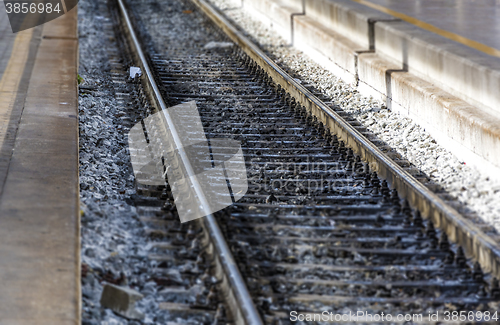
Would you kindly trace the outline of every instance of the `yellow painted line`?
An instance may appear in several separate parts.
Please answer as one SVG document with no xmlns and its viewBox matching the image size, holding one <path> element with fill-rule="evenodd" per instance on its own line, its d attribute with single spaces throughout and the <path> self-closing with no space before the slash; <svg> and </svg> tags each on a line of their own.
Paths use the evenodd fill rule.
<svg viewBox="0 0 500 325">
<path fill-rule="evenodd" d="M 444 30 L 433 25 L 424 22 L 415 18 L 371 2 L 366 0 L 350 0 L 359 3 L 377 10 L 391 15 L 400 19 L 423 29 L 439 35 L 462 44 L 492 56 L 500 57 L 500 50 L 475 41 L 449 31 Z"/>
<path fill-rule="evenodd" d="M 12 110 L 14 106 L 18 88 L 21 81 L 25 66 L 29 55 L 30 43 L 34 29 L 29 29 L 19 32 L 14 41 L 10 58 L 0 81 L 0 148 L 2 147 L 6 134 Z"/>
</svg>

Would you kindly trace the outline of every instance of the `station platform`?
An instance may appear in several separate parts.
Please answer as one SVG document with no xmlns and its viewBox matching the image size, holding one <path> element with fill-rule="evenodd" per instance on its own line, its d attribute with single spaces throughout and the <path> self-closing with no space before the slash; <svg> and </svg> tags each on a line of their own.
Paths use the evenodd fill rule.
<svg viewBox="0 0 500 325">
<path fill-rule="evenodd" d="M 81 295 L 80 290 L 79 188 L 78 171 L 78 102 L 77 79 L 78 49 L 77 9 L 43 25 L 13 34 L 4 8 L 0 12 L 0 324 L 80 324 Z"/>
<path fill-rule="evenodd" d="M 243 5 L 244 9 L 289 41 L 295 46 L 348 82 L 357 87 L 360 92 L 386 102 L 387 107 L 413 119 L 431 133 L 434 138 L 451 151 L 463 162 L 496 172 L 500 166 L 500 80 L 500 20 L 500 3 L 495 0 L 476 1 L 472 0 L 292 0 L 265 0 L 245 1 L 233 0 L 235 7 Z"/>
</svg>

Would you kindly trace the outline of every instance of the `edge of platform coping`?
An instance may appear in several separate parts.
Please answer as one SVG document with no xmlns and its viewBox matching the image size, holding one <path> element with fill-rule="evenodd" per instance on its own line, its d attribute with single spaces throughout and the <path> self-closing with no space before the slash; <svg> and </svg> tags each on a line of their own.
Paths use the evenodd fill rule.
<svg viewBox="0 0 500 325">
<path fill-rule="evenodd" d="M 75 70 L 78 75 L 79 67 L 79 57 L 78 18 L 78 5 L 75 5 L 72 9 L 68 11 L 63 15 L 43 25 L 41 40 L 43 42 L 68 41 L 74 41 L 76 46 L 75 57 L 71 59 L 75 62 Z M 77 186 L 77 202 L 74 213 L 77 218 L 76 222 L 77 226 L 77 232 L 78 236 L 77 241 L 77 251 L 76 286 L 77 315 L 74 323 L 79 325 L 82 321 L 82 306 L 81 269 L 81 239 L 80 241 L 81 231 L 80 198 L 79 186 Z M 78 103 L 79 94 L 77 76 L 75 76 L 74 85 L 75 85 L 76 111 L 77 125 L 78 127 L 78 113 L 79 101 Z M 76 131 L 77 157 L 77 162 L 79 165 L 79 132 L 77 127 Z M 79 166 L 77 166 L 76 175 L 79 185 Z"/>
<path fill-rule="evenodd" d="M 418 209 L 424 217 L 431 220 L 438 227 L 445 230 L 450 240 L 462 246 L 468 256 L 474 256 L 485 272 L 491 272 L 495 277 L 500 277 L 500 245 L 470 221 L 461 216 L 456 210 L 449 206 L 441 199 L 385 155 L 375 157 L 381 151 L 364 137 L 354 128 L 343 120 L 333 111 L 323 104 L 302 86 L 292 79 L 282 74 L 281 69 L 273 63 L 267 67 L 267 61 L 258 54 L 261 50 L 238 40 L 238 38 L 245 38 L 238 30 L 220 24 L 226 18 L 210 5 L 206 4 L 206 0 L 192 0 L 220 27 L 254 60 L 263 67 L 272 79 L 283 87 L 294 97 L 331 130 L 332 134 L 336 134 L 350 147 L 365 160 L 369 162 L 372 170 L 376 171 L 382 179 L 386 179 L 391 188 L 397 188 L 399 196 L 407 199 L 412 207 Z"/>
<path fill-rule="evenodd" d="M 401 64 L 388 61 L 385 57 L 380 57 L 381 60 L 387 62 L 387 66 L 373 67 L 388 75 L 389 80 L 398 80 L 397 86 L 391 81 L 388 88 L 384 82 L 383 87 L 379 87 L 370 80 L 363 80 L 359 72 L 359 62 L 367 54 L 379 55 L 374 49 L 368 48 L 362 50 L 357 46 L 353 49 L 351 38 L 349 43 L 344 43 L 345 37 L 330 37 L 336 45 L 345 47 L 344 54 L 352 56 L 354 70 L 337 60 L 339 56 L 329 54 L 325 54 L 301 40 L 296 31 L 291 31 L 279 23 L 276 18 L 258 10 L 249 1 L 245 1 L 243 8 L 252 16 L 266 23 L 288 42 L 292 33 L 297 40 L 294 45 L 307 54 L 315 61 L 347 82 L 357 86 L 358 91 L 364 95 L 370 95 L 387 102 L 387 108 L 393 108 L 397 112 L 412 119 L 428 130 L 431 135 L 444 145 L 461 160 L 479 169 L 485 170 L 485 166 L 494 179 L 496 174 L 500 180 L 500 119 L 481 109 L 451 94 L 429 82 L 400 68 L 395 70 L 388 67 Z M 368 33 L 367 38 L 372 38 L 366 42 L 374 44 L 374 30 L 377 22 L 386 23 L 394 22 L 401 23 L 399 19 L 387 19 L 383 17 L 379 19 L 366 19 Z M 419 99 L 405 103 L 398 98 L 393 98 L 395 93 L 411 93 Z M 292 15 L 295 25 L 302 24 L 308 25 L 305 21 L 312 18 L 308 16 L 306 10 L 306 15 Z M 314 20 L 315 24 L 321 24 L 323 30 L 330 30 L 333 35 L 340 33 Z M 357 14 L 355 10 L 358 3 L 353 2 L 349 14 Z M 422 108 L 438 107 L 439 111 L 428 109 L 426 115 L 422 113 Z M 275 0 L 259 0 L 279 6 L 280 2 Z M 338 8 L 343 8 L 350 5 L 344 1 Z M 454 128 L 450 128 L 448 122 L 452 118 Z M 470 134 L 474 135 L 475 142 L 468 138 Z M 426 87 L 413 87 L 417 83 Z M 315 46 L 319 44 L 323 45 L 323 42 L 314 42 Z M 376 10 L 367 7 L 367 12 Z M 448 115 L 444 121 L 442 117 Z M 425 88 L 428 91 L 419 91 Z M 315 29 L 309 25 L 310 29 Z"/>
<path fill-rule="evenodd" d="M 78 14 L 77 5 L 65 14 L 55 19 L 44 24 L 42 34 L 42 39 L 50 40 L 54 39 L 73 40 L 78 41 Z M 67 27 L 69 24 L 69 28 Z"/>
</svg>

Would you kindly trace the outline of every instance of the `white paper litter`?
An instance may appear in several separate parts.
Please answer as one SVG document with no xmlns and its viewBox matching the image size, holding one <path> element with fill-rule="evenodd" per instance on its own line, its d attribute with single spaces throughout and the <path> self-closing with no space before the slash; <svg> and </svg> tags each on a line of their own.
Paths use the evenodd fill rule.
<svg viewBox="0 0 500 325">
<path fill-rule="evenodd" d="M 139 67 L 130 67 L 129 74 L 130 74 L 130 78 L 135 78 L 136 74 L 139 78 L 142 74 L 142 72 L 141 69 Z"/>
<path fill-rule="evenodd" d="M 209 50 L 211 49 L 222 48 L 228 48 L 233 46 L 234 44 L 230 42 L 216 42 L 212 41 L 208 43 L 202 48 Z"/>
</svg>

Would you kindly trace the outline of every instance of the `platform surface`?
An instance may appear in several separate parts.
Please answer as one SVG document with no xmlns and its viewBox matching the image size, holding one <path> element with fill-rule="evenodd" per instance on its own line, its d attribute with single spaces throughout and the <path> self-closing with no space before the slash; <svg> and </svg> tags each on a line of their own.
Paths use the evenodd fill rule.
<svg viewBox="0 0 500 325">
<path fill-rule="evenodd" d="M 7 15 L 5 10 L 0 10 L 0 45 L 1 43 L 0 50 L 0 79 L 4 72 L 11 55 L 12 47 L 16 38 L 16 34 L 12 33 Z"/>
<path fill-rule="evenodd" d="M 363 0 L 363 2 L 373 3 L 406 15 L 418 20 L 432 25 L 435 27 L 500 50 L 500 8 L 500 2 L 496 0 L 483 0 L 479 1 L 475 0 L 409 0 Z"/>
<path fill-rule="evenodd" d="M 78 137 L 77 66 L 78 50 L 76 9 L 59 18 L 44 25 L 13 34 L 2 3 L 0 5 L 0 324 L 80 324 L 81 297 L 80 286 L 78 153 Z"/>
</svg>

